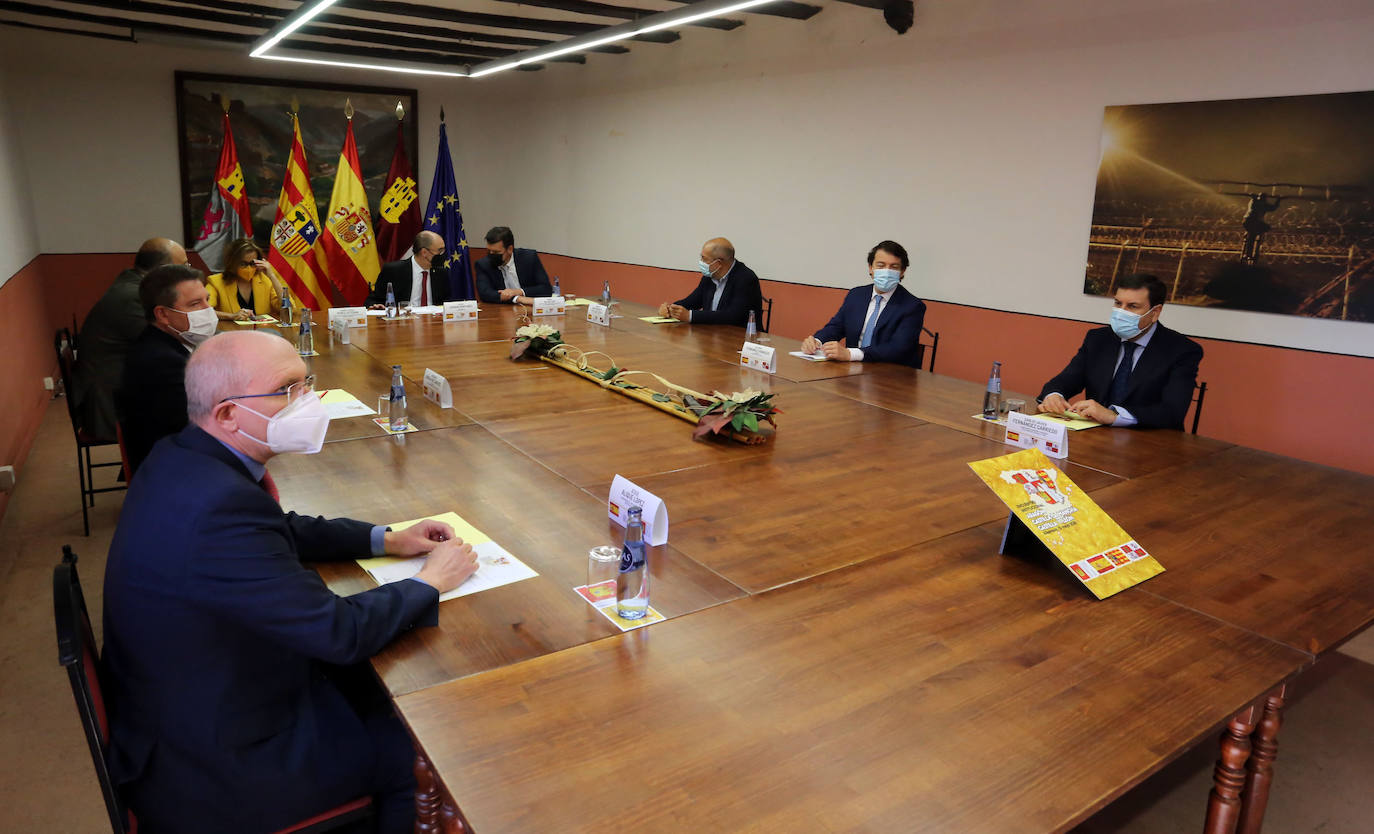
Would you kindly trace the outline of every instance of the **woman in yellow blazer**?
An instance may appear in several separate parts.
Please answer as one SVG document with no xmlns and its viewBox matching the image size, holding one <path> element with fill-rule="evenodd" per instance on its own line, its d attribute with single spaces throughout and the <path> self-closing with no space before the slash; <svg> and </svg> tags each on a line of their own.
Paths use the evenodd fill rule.
<svg viewBox="0 0 1374 834">
<path fill-rule="evenodd" d="M 263 257 L 264 253 L 251 237 L 233 241 L 226 247 L 223 272 L 209 275 L 206 281 L 210 304 L 217 312 L 220 320 L 247 320 L 255 316 L 269 315 L 280 318 L 282 294 L 289 292 L 275 271 Z M 292 304 L 299 310 L 299 301 L 292 295 Z"/>
</svg>

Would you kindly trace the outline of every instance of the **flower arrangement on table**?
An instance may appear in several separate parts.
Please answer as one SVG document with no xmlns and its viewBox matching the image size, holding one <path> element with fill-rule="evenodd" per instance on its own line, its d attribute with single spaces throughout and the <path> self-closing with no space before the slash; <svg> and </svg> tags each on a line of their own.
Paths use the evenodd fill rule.
<svg viewBox="0 0 1374 834">
<path fill-rule="evenodd" d="M 720 435 L 751 445 L 767 442 L 776 430 L 775 415 L 781 412 L 772 403 L 773 394 L 750 390 L 725 394 L 716 390 L 709 395 L 674 384 L 651 372 L 621 369 L 611 356 L 599 351 L 585 351 L 563 342 L 560 332 L 547 324 L 528 324 L 517 329 L 511 351 L 511 359 L 536 358 L 597 383 L 602 387 L 643 402 L 694 424 L 693 438 Z M 651 376 L 664 390 L 629 379 L 636 376 Z M 608 367 L 596 367 L 591 360 L 599 355 Z"/>
</svg>

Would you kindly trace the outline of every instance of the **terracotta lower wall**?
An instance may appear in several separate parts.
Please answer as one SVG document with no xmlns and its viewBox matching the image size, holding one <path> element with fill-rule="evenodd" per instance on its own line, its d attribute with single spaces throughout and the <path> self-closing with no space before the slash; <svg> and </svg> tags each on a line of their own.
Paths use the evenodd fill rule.
<svg viewBox="0 0 1374 834">
<path fill-rule="evenodd" d="M 43 378 L 56 376 L 56 362 L 53 347 L 53 329 L 46 304 L 46 286 L 40 257 L 33 260 L 0 287 L 0 354 L 4 359 L 0 382 L 0 402 L 6 404 L 0 410 L 0 465 L 14 465 L 19 479 L 23 480 L 23 467 L 50 398 L 50 393 L 44 387 Z M 9 495 L 0 492 L 0 517 L 8 503 Z"/>
</svg>

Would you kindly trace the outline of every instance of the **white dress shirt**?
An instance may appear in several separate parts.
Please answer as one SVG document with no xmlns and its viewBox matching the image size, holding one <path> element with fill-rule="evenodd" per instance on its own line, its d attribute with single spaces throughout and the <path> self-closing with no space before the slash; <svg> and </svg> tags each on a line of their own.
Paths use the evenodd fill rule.
<svg viewBox="0 0 1374 834">
<path fill-rule="evenodd" d="M 431 270 L 424 269 L 417 262 L 413 256 L 411 260 L 412 268 L 412 285 L 409 303 L 411 307 L 421 306 L 422 288 L 425 281 L 429 280 L 432 275 Z M 435 304 L 432 283 L 429 287 L 428 299 L 431 305 Z"/>
<path fill-rule="evenodd" d="M 499 269 L 504 281 L 506 289 L 518 290 L 523 295 L 523 289 L 519 281 L 517 273 L 514 264 L 514 257 L 512 252 L 511 257 L 507 262 L 502 264 Z M 514 297 L 510 301 L 515 302 Z"/>
</svg>

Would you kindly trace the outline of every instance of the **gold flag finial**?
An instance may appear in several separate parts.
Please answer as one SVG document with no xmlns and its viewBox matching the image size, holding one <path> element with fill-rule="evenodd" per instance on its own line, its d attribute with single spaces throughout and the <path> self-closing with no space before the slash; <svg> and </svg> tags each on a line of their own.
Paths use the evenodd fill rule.
<svg viewBox="0 0 1374 834">
<path fill-rule="evenodd" d="M 293 95 L 290 100 L 290 111 L 293 117 L 299 114 L 299 100 L 297 96 Z"/>
<path fill-rule="evenodd" d="M 351 121 L 354 115 L 354 109 L 351 103 L 351 97 L 346 100 L 344 111 L 347 119 Z"/>
<path fill-rule="evenodd" d="M 219 94 L 219 102 L 225 114 L 230 113 L 230 100 L 228 96 L 224 94 Z"/>
<path fill-rule="evenodd" d="M 395 110 L 398 121 L 402 121 L 404 117 L 405 111 L 401 101 L 398 99 Z"/>
</svg>

